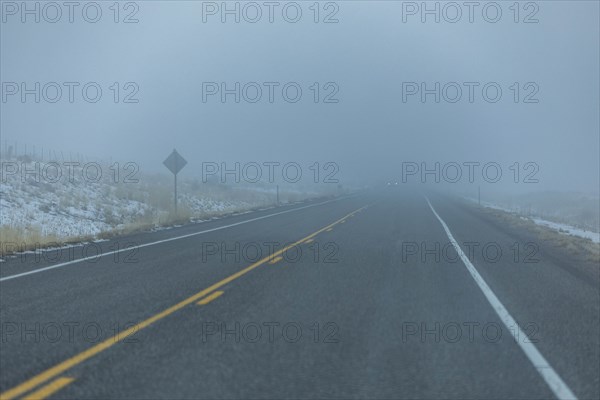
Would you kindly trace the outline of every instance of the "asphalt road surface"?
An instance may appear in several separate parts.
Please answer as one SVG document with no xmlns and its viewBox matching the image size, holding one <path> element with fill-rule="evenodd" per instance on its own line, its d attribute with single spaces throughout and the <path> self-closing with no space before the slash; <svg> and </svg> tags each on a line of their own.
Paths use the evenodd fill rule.
<svg viewBox="0 0 600 400">
<path fill-rule="evenodd" d="M 573 260 L 568 252 L 499 221 L 478 208 L 451 198 L 392 189 L 378 193 L 365 193 L 331 201 L 317 201 L 243 214 L 211 221 L 38 254 L 24 254 L 0 264 L 0 391 L 2 399 L 27 398 L 87 399 L 306 398 L 540 399 L 563 398 L 596 399 L 600 397 L 600 309 L 598 264 Z"/>
</svg>

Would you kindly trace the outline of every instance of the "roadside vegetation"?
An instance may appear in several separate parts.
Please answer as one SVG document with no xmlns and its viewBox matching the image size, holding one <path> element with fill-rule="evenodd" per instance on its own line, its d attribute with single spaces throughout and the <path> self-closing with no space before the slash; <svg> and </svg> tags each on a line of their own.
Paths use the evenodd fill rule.
<svg viewBox="0 0 600 400">
<path fill-rule="evenodd" d="M 293 185 L 279 187 L 279 197 L 275 185 L 266 183 L 230 185 L 218 182 L 203 182 L 198 179 L 180 178 L 178 186 L 178 211 L 174 213 L 173 198 L 173 179 L 166 174 L 145 174 L 139 171 L 133 180 L 120 179 L 116 182 L 108 164 L 100 165 L 104 172 L 99 180 L 87 178 L 81 167 L 74 166 L 72 177 L 63 176 L 55 181 L 49 161 L 34 160 L 26 155 L 10 160 L 19 167 L 19 173 L 11 173 L 4 168 L 0 186 L 0 256 L 14 252 L 100 239 L 128 233 L 206 220 L 230 214 L 277 206 L 315 198 L 332 196 L 341 194 L 339 189 L 333 185 L 300 187 Z M 48 173 L 24 174 L 23 170 L 36 171 L 36 167 L 40 171 L 46 169 Z"/>
</svg>

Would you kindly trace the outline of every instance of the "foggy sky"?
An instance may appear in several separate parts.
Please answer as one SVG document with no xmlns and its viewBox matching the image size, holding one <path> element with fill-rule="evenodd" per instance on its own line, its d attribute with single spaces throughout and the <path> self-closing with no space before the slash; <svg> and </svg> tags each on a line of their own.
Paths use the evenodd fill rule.
<svg viewBox="0 0 600 400">
<path fill-rule="evenodd" d="M 599 179 L 599 3 L 592 1 L 540 1 L 536 24 L 514 23 L 508 2 L 501 2 L 503 14 L 499 23 L 488 23 L 475 11 L 475 23 L 469 23 L 465 14 L 458 23 L 420 21 L 420 14 L 402 22 L 402 2 L 338 1 L 337 24 L 314 23 L 309 8 L 313 2 L 299 2 L 304 14 L 298 23 L 287 23 L 276 10 L 274 23 L 269 23 L 265 14 L 259 22 L 221 23 L 219 15 L 203 18 L 201 1 L 139 1 L 138 24 L 114 23 L 108 9 L 112 2 L 102 2 L 103 19 L 95 24 L 87 23 L 76 13 L 76 22 L 23 23 L 13 15 L 1 24 L 1 82 L 98 82 L 104 90 L 102 100 L 92 105 L 79 99 L 72 104 L 63 99 L 55 104 L 20 100 L 16 95 L 1 104 L 1 144 L 13 142 L 139 163 L 143 169 L 163 171 L 162 161 L 174 147 L 189 160 L 184 172 L 190 176 L 198 173 L 202 162 L 294 161 L 306 166 L 315 161 L 336 162 L 345 181 L 366 183 L 399 177 L 402 162 L 498 162 L 507 174 L 510 164 L 532 162 L 539 164 L 538 183 L 525 189 L 534 190 L 558 189 L 597 192 Z M 299 103 L 286 103 L 277 92 L 273 105 L 264 99 L 257 103 L 221 102 L 216 96 L 202 102 L 202 82 L 242 82 L 298 82 L 304 91 Z M 422 101 L 416 95 L 403 102 L 402 82 L 442 82 L 498 82 L 504 91 L 499 103 L 486 103 L 477 88 L 473 104 L 463 99 L 457 103 Z M 113 103 L 108 87 L 114 82 L 135 82 L 139 87 L 138 104 Z M 509 85 L 534 81 L 539 87 L 538 104 L 513 103 Z M 338 104 L 313 103 L 310 84 L 334 82 L 339 86 Z M 504 179 L 506 190 L 523 190 L 523 186 Z"/>
</svg>

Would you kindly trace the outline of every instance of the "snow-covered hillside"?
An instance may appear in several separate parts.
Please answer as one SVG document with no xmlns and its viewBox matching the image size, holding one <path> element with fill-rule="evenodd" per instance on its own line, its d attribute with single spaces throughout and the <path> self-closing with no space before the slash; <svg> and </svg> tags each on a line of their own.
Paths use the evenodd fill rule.
<svg viewBox="0 0 600 400">
<path fill-rule="evenodd" d="M 84 162 L 74 166 L 58 162 L 43 162 L 22 157 L 9 161 L 3 161 L 0 183 L 0 230 L 2 242 L 17 241 L 44 243 L 98 237 L 105 233 L 140 229 L 207 218 L 234 212 L 275 205 L 277 196 L 274 188 L 259 185 L 233 186 L 211 183 L 202 183 L 197 180 L 181 180 L 178 185 L 179 203 L 177 216 L 172 212 L 173 202 L 172 177 L 165 175 L 148 175 L 138 172 L 132 177 L 125 174 L 115 175 L 112 166 L 96 164 L 91 168 L 86 168 Z M 292 191 L 288 189 L 280 192 L 280 204 L 324 195 L 315 191 Z"/>
</svg>

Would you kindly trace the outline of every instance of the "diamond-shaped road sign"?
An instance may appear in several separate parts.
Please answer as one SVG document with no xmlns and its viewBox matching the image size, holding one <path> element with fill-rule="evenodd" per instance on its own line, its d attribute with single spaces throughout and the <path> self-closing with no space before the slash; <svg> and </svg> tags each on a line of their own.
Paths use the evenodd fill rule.
<svg viewBox="0 0 600 400">
<path fill-rule="evenodd" d="M 163 163 L 175 176 L 187 163 L 187 161 L 174 149 L 172 152 Z"/>
</svg>

